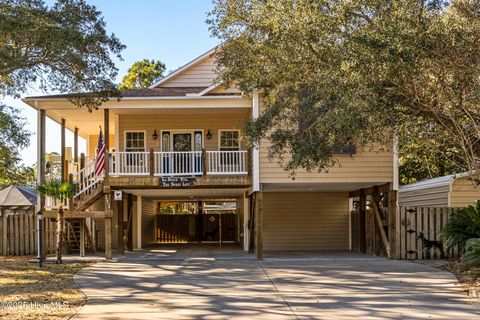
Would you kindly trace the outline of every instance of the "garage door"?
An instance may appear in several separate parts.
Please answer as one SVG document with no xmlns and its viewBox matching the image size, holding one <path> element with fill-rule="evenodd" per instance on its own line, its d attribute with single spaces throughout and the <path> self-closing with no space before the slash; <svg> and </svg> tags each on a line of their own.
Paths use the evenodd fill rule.
<svg viewBox="0 0 480 320">
<path fill-rule="evenodd" d="M 348 197 L 348 193 L 288 192 L 274 193 L 264 192 L 264 251 L 291 250 L 349 250 Z"/>
</svg>

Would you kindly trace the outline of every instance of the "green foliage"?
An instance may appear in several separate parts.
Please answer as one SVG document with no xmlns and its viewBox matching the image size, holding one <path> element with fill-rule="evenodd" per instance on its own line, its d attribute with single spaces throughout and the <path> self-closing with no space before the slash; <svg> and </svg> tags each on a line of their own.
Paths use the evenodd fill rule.
<svg viewBox="0 0 480 320">
<path fill-rule="evenodd" d="M 20 160 L 19 155 L 20 150 L 28 146 L 31 133 L 24 129 L 25 125 L 25 119 L 21 117 L 19 111 L 7 106 L 0 104 L 0 187 L 5 187 L 12 184 L 19 185 L 30 185 L 33 181 L 33 169 L 19 165 Z"/>
<path fill-rule="evenodd" d="M 418 121 L 417 123 L 409 124 L 403 124 L 400 131 L 406 135 L 399 144 L 399 175 L 401 184 L 406 184 L 447 175 L 461 173 L 468 170 L 468 166 L 464 158 L 462 158 L 462 150 L 458 148 L 446 132 L 436 127 L 432 128 L 428 124 Z"/>
<path fill-rule="evenodd" d="M 62 203 L 69 198 L 73 197 L 76 192 L 76 188 L 75 184 L 59 181 L 61 180 L 52 180 L 47 182 L 37 185 L 36 189 L 39 194 L 51 197 Z"/>
<path fill-rule="evenodd" d="M 0 189 L 6 188 L 7 186 L 14 185 L 29 186 L 33 187 L 35 185 L 36 179 L 35 173 L 33 168 L 22 165 L 16 165 L 9 169 L 9 173 L 3 176 L 0 176 Z"/>
<path fill-rule="evenodd" d="M 150 86 L 157 78 L 162 77 L 164 72 L 166 68 L 164 64 L 157 60 L 152 60 L 144 59 L 134 63 L 131 68 L 129 68 L 127 75 L 123 76 L 122 82 L 119 87 L 119 89 L 127 89 L 146 88 Z"/>
<path fill-rule="evenodd" d="M 272 157 L 283 159 L 284 167 L 292 171 L 299 167 L 326 171 L 332 164 L 332 146 L 354 144 L 362 148 L 375 144 L 390 148 L 393 134 L 396 130 L 401 143 L 415 144 L 420 131 L 443 133 L 437 137 L 431 134 L 434 144 L 422 144 L 422 152 L 438 155 L 438 150 L 454 149 L 454 154 L 444 154 L 449 159 L 459 156 L 469 170 L 480 169 L 480 94 L 480 43 L 477 38 L 480 33 L 480 1 L 404 0 L 400 1 L 364 0 L 343 1 L 335 0 L 216 0 L 208 21 L 213 35 L 222 40 L 223 44 L 217 52 L 221 80 L 228 84 L 235 83 L 243 92 L 248 93 L 258 90 L 262 93 L 264 112 L 258 120 L 249 122 L 245 129 L 247 141 L 252 144 L 266 137 L 272 141 L 269 151 Z M 421 122 L 414 135 L 402 125 L 407 123 L 410 127 Z M 421 176 L 432 169 L 422 168 Z"/>
<path fill-rule="evenodd" d="M 166 207 L 161 207 L 160 209 L 160 213 L 165 214 L 171 214 L 175 212 L 174 207 L 175 206 L 164 206 Z"/>
<path fill-rule="evenodd" d="M 466 251 L 462 259 L 464 261 L 462 261 L 465 267 L 469 268 L 474 267 L 480 267 L 480 238 L 472 238 L 467 241 L 465 247 Z"/>
<path fill-rule="evenodd" d="M 89 93 L 73 95 L 71 101 L 80 106 L 94 108 L 111 96 L 119 96 L 114 80 L 118 72 L 110 55 L 121 58 L 120 53 L 125 47 L 114 35 L 107 35 L 105 22 L 96 7 L 88 4 L 85 0 L 57 0 L 53 5 L 47 6 L 43 0 L 2 0 L 0 4 L 0 93 L 17 96 L 26 91 L 31 84 L 39 84 L 42 89 L 60 92 Z"/>
<path fill-rule="evenodd" d="M 449 248 L 458 245 L 463 248 L 468 240 L 472 238 L 480 238 L 480 202 L 476 201 L 475 203 L 461 210 L 453 215 L 443 229 L 440 237 L 448 249 Z"/>
</svg>

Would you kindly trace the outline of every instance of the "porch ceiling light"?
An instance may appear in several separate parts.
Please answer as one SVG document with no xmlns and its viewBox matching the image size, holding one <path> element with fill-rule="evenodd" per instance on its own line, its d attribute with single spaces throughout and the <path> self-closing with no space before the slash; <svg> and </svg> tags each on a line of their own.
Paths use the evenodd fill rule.
<svg viewBox="0 0 480 320">
<path fill-rule="evenodd" d="M 154 132 L 152 136 L 153 140 L 157 140 L 158 136 L 158 134 L 155 128 L 154 131 Z"/>
<path fill-rule="evenodd" d="M 209 139 L 213 138 L 212 137 L 212 135 L 210 129 L 208 129 L 206 134 L 206 138 Z"/>
</svg>

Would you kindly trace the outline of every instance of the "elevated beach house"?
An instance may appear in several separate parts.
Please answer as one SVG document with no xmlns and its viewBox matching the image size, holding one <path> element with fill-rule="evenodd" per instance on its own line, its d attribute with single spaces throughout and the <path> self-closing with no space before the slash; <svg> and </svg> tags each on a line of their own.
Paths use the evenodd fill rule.
<svg viewBox="0 0 480 320">
<path fill-rule="evenodd" d="M 38 111 L 38 128 L 39 180 L 45 179 L 45 121 L 47 117 L 61 125 L 62 148 L 60 165 L 62 178 L 78 184 L 78 193 L 68 204 L 67 219 L 89 219 L 89 223 L 81 224 L 89 238 L 88 244 L 105 251 L 108 258 L 113 250 L 139 249 L 151 244 L 185 242 L 231 242 L 262 257 L 263 251 L 348 250 L 354 245 L 360 252 L 365 250 L 365 213 L 369 201 L 377 200 L 378 206 L 393 207 L 396 201 L 396 158 L 394 150 L 377 152 L 351 148 L 346 152 L 333 155 L 340 162 L 327 173 L 299 171 L 293 181 L 278 163 L 267 158 L 268 140 L 249 151 L 242 139 L 241 122 L 256 117 L 262 112 L 262 93 L 244 95 L 234 88 L 226 88 L 216 82 L 214 49 L 183 66 L 145 89 L 124 90 L 122 100 L 112 99 L 91 113 L 70 103 L 67 95 L 27 97 L 23 101 Z M 94 175 L 95 160 L 101 125 L 106 149 L 106 174 Z M 71 130 L 74 134 L 73 154 L 65 145 L 65 130 Z M 87 139 L 87 154 L 78 154 L 78 137 Z M 44 198 L 39 205 L 47 214 L 52 208 Z M 352 210 L 359 213 L 358 218 L 349 218 Z M 388 214 L 380 217 L 387 226 Z"/>
</svg>

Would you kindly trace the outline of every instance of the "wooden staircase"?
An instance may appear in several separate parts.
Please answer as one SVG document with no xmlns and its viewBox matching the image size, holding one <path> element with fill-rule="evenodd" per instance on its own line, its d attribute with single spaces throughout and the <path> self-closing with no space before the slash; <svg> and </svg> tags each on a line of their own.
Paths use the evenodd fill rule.
<svg viewBox="0 0 480 320">
<path fill-rule="evenodd" d="M 69 219 L 65 221 L 64 240 L 64 247 L 67 253 L 72 253 L 80 251 L 81 223 L 81 219 Z M 89 227 L 85 227 L 85 251 L 93 251 L 92 240 L 90 232 L 88 228 Z"/>
<path fill-rule="evenodd" d="M 103 196 L 103 183 L 98 183 L 95 188 L 90 189 L 86 192 L 82 193 L 75 198 L 73 200 L 73 210 L 78 211 L 83 211 L 87 209 Z"/>
<path fill-rule="evenodd" d="M 89 163 L 77 173 L 72 175 L 72 181 L 77 184 L 78 191 L 73 200 L 73 206 L 72 211 L 83 211 L 87 209 L 98 200 L 100 199 L 103 194 L 103 176 L 97 176 L 95 173 L 95 159 Z"/>
</svg>

